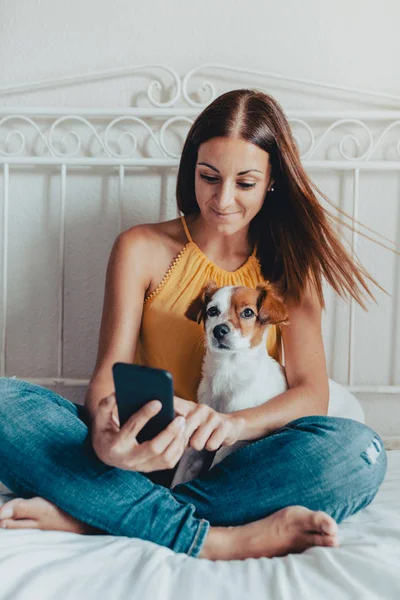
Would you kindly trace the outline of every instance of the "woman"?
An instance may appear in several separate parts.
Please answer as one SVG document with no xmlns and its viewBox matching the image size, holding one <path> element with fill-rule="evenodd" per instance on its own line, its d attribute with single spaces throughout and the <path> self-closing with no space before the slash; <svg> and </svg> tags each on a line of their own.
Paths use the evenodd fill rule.
<svg viewBox="0 0 400 600">
<path fill-rule="evenodd" d="M 361 304 L 356 279 L 370 294 L 362 275 L 374 280 L 352 261 L 337 238 L 301 164 L 297 148 L 282 109 L 275 99 L 258 91 L 243 89 L 221 95 L 200 114 L 189 131 L 183 150 L 177 180 L 178 209 L 187 216 L 160 223 L 135 226 L 117 236 L 109 258 L 97 360 L 83 408 L 42 387 L 9 377 L 1 379 L 1 420 L 0 479 L 19 497 L 6 503 L 0 511 L 1 525 L 7 528 L 27 527 L 140 537 L 198 558 L 223 559 L 284 555 L 316 545 L 338 546 L 337 523 L 371 503 L 386 473 L 386 456 L 381 439 L 372 429 L 354 420 L 327 416 L 329 392 L 321 330 L 321 312 L 325 306 L 321 286 L 321 273 L 341 296 L 344 288 Z M 184 318 L 185 308 L 209 278 L 220 284 L 241 284 L 253 287 L 265 278 L 274 283 L 288 306 L 290 326 L 271 328 L 267 349 L 280 362 L 282 340 L 289 390 L 257 408 L 224 415 L 195 403 L 203 353 L 201 326 Z M 160 401 L 149 402 L 120 429 L 111 369 L 114 362 L 137 362 L 167 369 L 174 375 L 176 419 L 155 439 L 139 445 L 135 436 L 160 407 Z M 253 442 L 233 453 L 203 476 L 170 489 L 156 482 L 161 471 L 170 476 L 187 446 L 211 450 L 244 439 Z M 366 459 L 372 443 L 379 457 L 373 462 Z"/>
</svg>

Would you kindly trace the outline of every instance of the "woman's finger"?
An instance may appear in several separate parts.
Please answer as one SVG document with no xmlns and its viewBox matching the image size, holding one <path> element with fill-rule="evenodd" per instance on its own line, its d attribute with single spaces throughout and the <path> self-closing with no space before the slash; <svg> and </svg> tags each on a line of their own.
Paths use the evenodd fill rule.
<svg viewBox="0 0 400 600">
<path fill-rule="evenodd" d="M 159 457 L 177 437 L 180 437 L 180 433 L 184 431 L 185 425 L 185 420 L 183 416 L 178 416 L 161 432 L 153 438 L 140 444 L 135 450 L 135 456 L 137 460 L 137 464 L 139 465 L 147 462 L 154 457 Z"/>
<path fill-rule="evenodd" d="M 201 424 L 207 423 L 211 415 L 218 414 L 205 404 L 197 405 L 196 410 L 189 414 L 186 419 L 186 433 L 188 436 L 190 438 L 194 432 L 198 429 Z"/>
<path fill-rule="evenodd" d="M 203 450 L 209 438 L 213 433 L 215 429 L 219 427 L 221 423 L 220 418 L 217 414 L 213 414 L 215 415 L 211 415 L 206 423 L 201 424 L 191 437 L 190 440 L 190 446 L 198 451 Z"/>
<path fill-rule="evenodd" d="M 175 412 L 179 415 L 186 417 L 197 408 L 197 403 L 181 398 L 178 396 L 174 396 L 173 400 L 174 408 Z"/>
<path fill-rule="evenodd" d="M 216 450 L 220 448 L 225 440 L 226 436 L 226 430 L 224 425 L 220 425 L 217 429 L 216 428 L 209 438 L 206 443 L 205 448 L 210 451 Z"/>
<path fill-rule="evenodd" d="M 148 402 L 132 415 L 120 429 L 120 438 L 124 439 L 133 437 L 136 438 L 138 434 L 150 419 L 154 417 L 162 408 L 162 403 L 158 400 L 155 400 Z"/>
<path fill-rule="evenodd" d="M 110 424 L 110 420 L 115 400 L 115 394 L 110 394 L 100 400 L 95 413 L 95 417 L 92 424 L 93 428 L 102 431 L 108 428 Z"/>
<path fill-rule="evenodd" d="M 165 462 L 166 468 L 171 468 L 175 467 L 177 463 L 180 459 L 185 449 L 185 439 L 184 430 L 180 429 L 179 435 L 175 438 L 165 450 L 161 456 L 161 457 Z"/>
<path fill-rule="evenodd" d="M 119 414 L 117 405 L 116 404 L 112 410 L 112 420 L 116 425 L 119 429 L 120 427 Z"/>
</svg>

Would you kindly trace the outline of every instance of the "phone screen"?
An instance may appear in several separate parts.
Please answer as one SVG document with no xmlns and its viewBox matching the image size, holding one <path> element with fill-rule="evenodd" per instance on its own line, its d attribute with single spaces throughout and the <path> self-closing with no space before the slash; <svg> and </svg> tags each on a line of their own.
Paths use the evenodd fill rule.
<svg viewBox="0 0 400 600">
<path fill-rule="evenodd" d="M 149 401 L 157 399 L 161 401 L 162 407 L 160 411 L 146 423 L 136 438 L 139 443 L 151 439 L 157 435 L 174 419 L 173 393 L 173 379 L 171 373 L 166 370 L 128 363 L 118 362 L 112 366 L 117 406 L 119 415 L 120 424 L 121 428 L 130 417 Z"/>
</svg>

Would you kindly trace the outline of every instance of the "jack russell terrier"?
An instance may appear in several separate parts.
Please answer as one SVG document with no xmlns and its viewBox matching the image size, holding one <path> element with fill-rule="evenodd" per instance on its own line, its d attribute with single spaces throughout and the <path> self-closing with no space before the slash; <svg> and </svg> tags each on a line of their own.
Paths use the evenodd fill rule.
<svg viewBox="0 0 400 600">
<path fill-rule="evenodd" d="M 285 391 L 288 387 L 284 368 L 268 354 L 266 347 L 269 326 L 277 324 L 285 325 L 289 323 L 287 310 L 269 282 L 261 283 L 254 289 L 242 286 L 226 286 L 219 288 L 214 281 L 209 281 L 191 303 L 185 313 L 187 318 L 198 323 L 203 322 L 206 336 L 206 350 L 202 367 L 202 377 L 197 394 L 198 403 L 204 403 L 221 413 L 226 413 L 256 406 Z M 216 451 L 186 449 L 179 462 L 170 487 L 191 480 L 210 467 L 210 460 L 214 459 L 211 468 L 230 453 L 251 442 L 239 441 L 230 446 L 222 446 Z"/>
<path fill-rule="evenodd" d="M 205 403 L 221 414 L 257 406 L 288 389 L 285 368 L 267 353 L 267 340 L 269 325 L 289 325 L 288 313 L 285 306 L 270 282 L 263 282 L 254 289 L 242 286 L 226 286 L 219 288 L 213 280 L 205 285 L 186 310 L 185 317 L 205 326 L 206 350 L 202 366 L 202 377 L 197 394 L 198 403 Z M 170 487 L 190 480 L 206 472 L 229 454 L 253 441 L 239 441 L 230 446 L 221 446 L 217 451 L 186 449 L 177 466 Z M 328 416 L 342 416 L 365 422 L 363 410 L 357 398 L 338 383 L 329 378 L 330 394 Z"/>
</svg>

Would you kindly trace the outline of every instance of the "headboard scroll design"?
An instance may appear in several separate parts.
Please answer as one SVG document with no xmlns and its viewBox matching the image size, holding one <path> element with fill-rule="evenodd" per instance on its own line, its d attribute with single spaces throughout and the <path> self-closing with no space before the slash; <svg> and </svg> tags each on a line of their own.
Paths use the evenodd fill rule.
<svg viewBox="0 0 400 600">
<path fill-rule="evenodd" d="M 116 166 L 123 164 L 128 167 L 139 166 L 170 166 L 177 164 L 185 136 L 195 117 L 192 110 L 161 109 L 160 114 L 154 115 L 155 109 L 129 109 L 115 118 L 106 111 L 101 114 L 88 110 L 75 111 L 67 110 L 67 114 L 58 117 L 58 111 L 49 109 L 46 115 L 39 114 L 33 109 L 12 109 L 0 108 L 0 163 L 16 164 L 47 165 L 55 164 L 88 165 L 98 164 Z M 400 169 L 400 112 L 367 113 L 352 117 L 344 113 L 289 110 L 287 114 L 303 162 L 315 168 L 327 166 L 331 168 L 352 169 L 356 167 L 363 169 Z M 180 133 L 181 141 L 180 148 L 172 147 L 168 139 L 169 132 L 171 138 Z M 158 121 L 157 128 L 153 124 L 155 115 Z"/>
</svg>

